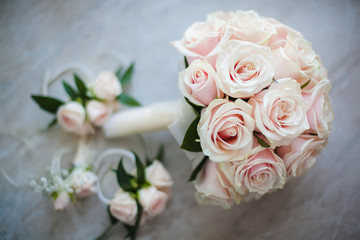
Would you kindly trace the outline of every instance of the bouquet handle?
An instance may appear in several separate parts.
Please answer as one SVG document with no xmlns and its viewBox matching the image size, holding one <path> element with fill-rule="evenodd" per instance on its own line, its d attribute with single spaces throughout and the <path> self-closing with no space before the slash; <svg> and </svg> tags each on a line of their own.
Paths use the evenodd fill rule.
<svg viewBox="0 0 360 240">
<path fill-rule="evenodd" d="M 122 111 L 112 115 L 103 126 L 104 133 L 107 138 L 113 138 L 129 136 L 130 135 L 151 132 L 166 130 L 168 126 L 181 117 L 182 113 L 182 101 L 166 101 L 153 104 L 149 106 L 134 108 L 126 111 Z"/>
</svg>

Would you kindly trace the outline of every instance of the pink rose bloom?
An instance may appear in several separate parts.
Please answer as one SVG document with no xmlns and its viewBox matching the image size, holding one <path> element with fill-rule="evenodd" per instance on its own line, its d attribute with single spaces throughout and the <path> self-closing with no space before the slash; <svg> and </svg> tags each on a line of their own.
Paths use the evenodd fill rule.
<svg viewBox="0 0 360 240">
<path fill-rule="evenodd" d="M 334 115 L 331 102 L 329 97 L 327 93 L 328 93 L 331 87 L 331 82 L 325 79 L 316 84 L 313 88 L 311 92 L 303 92 L 302 95 L 305 101 L 310 107 L 307 113 L 307 120 L 309 124 L 310 128 L 309 132 L 316 133 L 320 138 L 326 137 L 330 134 L 331 128 L 331 123 L 334 119 Z"/>
<path fill-rule="evenodd" d="M 63 211 L 70 203 L 70 198 L 67 192 L 66 191 L 62 191 L 54 201 L 53 204 L 56 211 Z"/>
<path fill-rule="evenodd" d="M 182 94 L 192 102 L 197 105 L 203 106 L 207 106 L 212 100 L 221 95 L 217 87 L 218 77 L 211 65 L 204 60 L 196 60 L 191 63 L 189 67 L 183 71 L 179 73 L 178 85 L 180 90 Z"/>
<path fill-rule="evenodd" d="M 289 175 L 296 176 L 300 175 L 308 169 L 313 166 L 316 161 L 316 156 L 323 146 L 325 141 L 324 139 L 318 138 L 320 137 L 303 134 L 296 138 L 287 146 L 283 146 L 276 148 L 276 152 L 283 160 L 285 164 L 287 173 Z"/>
<path fill-rule="evenodd" d="M 272 84 L 269 89 L 259 92 L 254 98 L 250 99 L 248 103 L 252 105 L 254 110 L 253 112 L 256 124 L 257 130 L 261 132 L 267 139 L 270 143 L 273 149 L 277 146 L 289 144 L 292 139 L 298 136 L 306 130 L 309 129 L 309 125 L 307 121 L 306 114 L 307 107 L 301 94 L 300 85 L 293 79 L 288 78 L 278 80 Z"/>
<path fill-rule="evenodd" d="M 286 181 L 286 171 L 284 163 L 280 157 L 276 155 L 272 149 L 266 148 L 252 155 L 247 159 L 243 161 L 237 161 L 225 163 L 220 163 L 222 170 L 237 192 L 241 194 L 254 193 L 263 194 L 273 190 L 282 188 Z"/>
<path fill-rule="evenodd" d="M 284 46 L 273 50 L 275 73 L 275 79 L 285 78 L 289 78 L 289 77 L 298 81 L 300 85 L 304 84 L 310 79 L 316 77 L 319 73 L 319 62 L 317 61 L 315 53 L 312 48 L 311 43 L 307 41 L 302 37 L 297 36 L 293 34 L 289 34 L 287 37 L 287 40 Z"/>
<path fill-rule="evenodd" d="M 320 57 L 317 54 L 316 59 L 316 60 L 319 64 L 319 70 L 317 75 L 310 79 L 309 84 L 308 82 L 307 86 L 302 89 L 302 93 L 310 93 L 310 94 L 314 91 L 314 87 L 320 82 L 324 80 L 329 81 L 328 76 L 328 72 L 321 61 Z"/>
<path fill-rule="evenodd" d="M 159 190 L 165 192 L 169 196 L 171 192 L 171 188 L 173 184 L 173 182 L 169 173 L 164 167 L 162 163 L 157 160 L 154 160 L 152 164 L 147 167 L 146 166 L 145 172 L 146 178 L 148 182 Z"/>
<path fill-rule="evenodd" d="M 130 225 L 134 225 L 136 220 L 137 212 L 137 206 L 136 201 L 132 198 L 128 192 L 125 192 L 121 190 L 119 190 L 116 194 L 114 198 L 110 201 L 109 206 L 110 204 L 110 211 L 113 216 L 119 220 L 125 223 Z"/>
<path fill-rule="evenodd" d="M 79 135 L 85 135 L 89 133 L 94 133 L 94 129 L 93 128 L 90 124 L 85 122 L 85 110 L 83 106 L 79 103 L 74 101 L 71 101 L 60 107 L 57 112 L 57 118 L 59 123 L 65 131 L 71 132 L 75 133 Z"/>
<path fill-rule="evenodd" d="M 217 99 L 212 101 L 208 107 L 202 110 L 201 118 L 200 119 L 197 130 L 199 134 L 201 146 L 204 154 L 209 156 L 210 160 L 217 162 L 240 160 L 246 158 L 249 154 L 251 150 L 253 142 L 253 131 L 255 126 L 254 119 L 251 117 L 252 107 L 241 99 L 236 100 L 235 102 L 231 102 L 225 99 Z"/>
<path fill-rule="evenodd" d="M 160 191 L 153 186 L 152 186 L 145 188 L 141 189 L 138 193 L 139 195 L 139 199 L 140 203 L 143 207 L 146 214 L 150 216 L 155 216 L 159 214 L 164 211 L 168 197 L 168 196 L 165 192 Z"/>
<path fill-rule="evenodd" d="M 216 67 L 219 77 L 219 86 L 222 91 L 228 95 L 235 98 L 247 98 L 252 96 L 271 84 L 273 80 L 274 72 L 273 57 L 270 48 L 257 45 L 252 43 L 234 40 L 231 40 L 224 45 L 218 56 Z"/>
<path fill-rule="evenodd" d="M 92 123 L 96 126 L 102 126 L 110 115 L 112 114 L 112 108 L 109 104 L 95 100 L 92 100 L 88 102 L 86 106 L 87 115 L 91 123 Z"/>
<path fill-rule="evenodd" d="M 97 98 L 108 101 L 111 101 L 115 99 L 122 92 L 122 88 L 120 84 L 119 80 L 115 74 L 113 72 L 109 71 L 103 71 L 105 72 L 101 72 L 95 80 L 95 82 L 91 84 L 91 89 Z"/>
<path fill-rule="evenodd" d="M 232 39 L 240 40 L 254 43 L 260 45 L 265 45 L 269 40 L 272 35 L 276 34 L 276 30 L 274 25 L 270 23 L 253 11 L 237 11 L 234 17 L 228 22 L 233 32 Z"/>
<path fill-rule="evenodd" d="M 282 47 L 284 47 L 287 41 L 289 35 L 291 35 L 303 38 L 303 35 L 290 27 L 281 23 L 276 20 L 271 18 L 267 18 L 266 21 L 275 26 L 276 30 L 276 34 L 272 35 L 267 44 L 267 46 L 271 48 L 272 49 L 276 49 Z"/>
<path fill-rule="evenodd" d="M 224 21 L 215 20 L 213 21 L 203 22 L 199 22 L 195 23 L 188 28 L 185 33 L 183 39 L 178 41 L 172 42 L 172 45 L 182 54 L 187 58 L 189 64 L 193 61 L 197 59 L 202 59 L 207 60 L 214 68 L 216 61 L 217 55 L 222 45 L 231 38 L 231 32 Z"/>
<path fill-rule="evenodd" d="M 195 195 L 197 201 L 201 204 L 206 204 L 217 205 L 221 206 L 226 209 L 228 209 L 232 206 L 233 202 L 230 185 L 224 176 L 222 176 L 222 172 L 218 170 L 218 164 L 212 161 L 207 160 L 202 169 L 200 173 L 199 173 L 195 182 L 195 187 L 197 191 Z M 237 203 L 241 203 L 241 196 L 237 195 L 233 198 Z"/>
</svg>

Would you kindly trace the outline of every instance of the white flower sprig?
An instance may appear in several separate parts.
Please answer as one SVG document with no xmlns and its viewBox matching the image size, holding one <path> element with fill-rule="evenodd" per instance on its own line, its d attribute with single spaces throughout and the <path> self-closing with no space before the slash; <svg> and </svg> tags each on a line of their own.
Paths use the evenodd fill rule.
<svg viewBox="0 0 360 240">
<path fill-rule="evenodd" d="M 38 180 L 31 180 L 30 185 L 35 192 L 39 192 L 51 198 L 53 202 L 55 210 L 60 211 L 64 210 L 71 202 L 76 203 L 76 199 L 87 197 L 95 193 L 96 189 L 95 184 L 98 178 L 92 171 L 92 165 L 90 161 L 89 150 L 90 149 L 89 144 L 83 137 L 79 143 L 78 149 L 72 165 L 69 169 L 61 169 L 61 159 L 65 152 L 66 151 L 59 151 L 54 154 L 49 171 L 48 175 L 42 177 Z"/>
</svg>

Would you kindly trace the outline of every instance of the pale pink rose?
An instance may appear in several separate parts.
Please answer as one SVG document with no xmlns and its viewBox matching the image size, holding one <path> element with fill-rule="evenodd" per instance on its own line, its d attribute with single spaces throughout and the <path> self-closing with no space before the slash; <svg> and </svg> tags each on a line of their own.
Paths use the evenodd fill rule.
<svg viewBox="0 0 360 240">
<path fill-rule="evenodd" d="M 276 34 L 276 30 L 274 25 L 270 23 L 253 11 L 237 11 L 232 19 L 228 22 L 233 32 L 232 39 L 240 40 L 245 41 L 252 42 L 259 45 L 266 45 L 272 35 Z"/>
<path fill-rule="evenodd" d="M 132 198 L 128 192 L 125 192 L 121 190 L 119 190 L 109 204 L 111 213 L 114 217 L 123 222 L 130 225 L 134 225 L 136 220 L 137 214 L 137 205 L 135 199 Z"/>
<path fill-rule="evenodd" d="M 331 83 L 327 79 L 323 79 L 323 80 L 319 82 L 313 87 L 312 92 L 303 92 L 302 95 L 305 101 L 310 107 L 307 113 L 307 120 L 309 124 L 310 128 L 309 132 L 316 133 L 320 138 L 326 137 L 330 134 L 331 128 L 331 123 L 334 119 L 334 115 L 331 102 L 328 93 L 331 87 Z"/>
<path fill-rule="evenodd" d="M 274 73 L 273 58 L 272 53 L 270 48 L 257 45 L 252 43 L 234 40 L 231 40 L 225 44 L 219 53 L 216 65 L 217 72 L 219 76 L 219 86 L 222 91 L 228 95 L 235 98 L 247 98 L 252 96 L 271 84 L 273 80 Z"/>
<path fill-rule="evenodd" d="M 164 211 L 168 198 L 167 194 L 155 188 L 154 186 L 152 186 L 145 188 L 141 189 L 138 193 L 139 195 L 139 199 L 140 203 L 143 207 L 146 214 L 150 216 L 154 216 L 159 214 Z"/>
<path fill-rule="evenodd" d="M 85 110 L 83 106 L 79 103 L 74 101 L 71 101 L 60 107 L 57 112 L 57 118 L 59 123 L 63 128 L 64 130 L 69 132 L 73 132 L 79 135 L 85 135 L 89 133 L 94 133 L 94 129 L 91 126 L 91 125 L 85 122 Z"/>
<path fill-rule="evenodd" d="M 284 163 L 280 157 L 276 155 L 272 149 L 266 148 L 252 155 L 243 161 L 235 161 L 220 164 L 222 170 L 232 184 L 236 191 L 241 194 L 254 193 L 263 194 L 273 190 L 282 188 L 286 181 L 286 171 Z"/>
<path fill-rule="evenodd" d="M 112 114 L 112 108 L 109 104 L 95 100 L 92 100 L 88 102 L 86 106 L 86 110 L 89 121 L 96 126 L 102 126 L 110 115 Z"/>
<path fill-rule="evenodd" d="M 291 35 L 303 38 L 303 35 L 290 27 L 281 23 L 276 20 L 271 18 L 267 18 L 266 21 L 271 24 L 273 24 L 276 30 L 276 33 L 272 35 L 266 45 L 272 49 L 276 49 L 282 47 L 284 47 L 288 39 L 288 36 Z"/>
<path fill-rule="evenodd" d="M 217 11 L 207 15 L 207 21 L 221 20 L 227 22 L 229 22 L 235 15 L 235 13 L 233 12 L 228 12 L 228 13 L 221 11 Z"/>
<path fill-rule="evenodd" d="M 113 72 L 109 71 L 103 71 L 105 72 L 101 72 L 95 80 L 95 82 L 91 85 L 91 89 L 97 98 L 104 100 L 111 101 L 115 99 L 122 92 L 122 88 L 120 84 L 119 80 L 115 74 Z"/>
<path fill-rule="evenodd" d="M 320 82 L 326 80 L 324 81 L 329 81 L 328 76 L 328 72 L 326 68 L 324 66 L 319 56 L 317 54 L 316 56 L 316 60 L 319 64 L 319 70 L 317 75 L 311 78 L 309 82 L 306 87 L 305 86 L 302 90 L 303 95 L 305 93 L 310 94 L 314 91 L 314 87 Z"/>
<path fill-rule="evenodd" d="M 231 195 L 229 191 L 229 187 L 225 186 L 226 182 L 224 182 L 225 178 L 221 176 L 221 171 L 218 171 L 217 167 L 217 163 L 213 162 L 214 161 L 207 160 L 203 167 L 201 171 L 198 175 L 195 181 L 195 187 L 197 191 L 195 195 L 197 201 L 201 204 L 219 205 L 226 209 L 228 209 L 232 206 L 233 202 Z M 241 198 L 236 201 L 240 204 Z"/>
<path fill-rule="evenodd" d="M 243 159 L 247 157 L 251 150 L 253 142 L 253 132 L 255 125 L 254 120 L 251 116 L 252 111 L 252 107 L 241 99 L 239 99 L 234 102 L 229 101 L 225 99 L 217 99 L 212 101 L 208 107 L 202 110 L 201 118 L 200 119 L 197 130 L 199 134 L 201 146 L 204 154 L 209 156 L 210 160 L 217 162 L 230 161 Z"/>
<path fill-rule="evenodd" d="M 218 20 L 213 21 L 203 22 L 197 22 L 190 26 L 186 31 L 182 40 L 172 42 L 172 45 L 182 54 L 187 58 L 189 64 L 193 61 L 197 59 L 202 59 L 207 60 L 214 68 L 216 61 L 217 55 L 222 45 L 231 38 L 231 32 L 224 21 Z"/>
<path fill-rule="evenodd" d="M 288 78 L 284 79 L 279 79 L 271 85 L 269 89 L 262 91 L 247 102 L 252 105 L 254 110 L 253 112 L 256 124 L 257 130 L 261 132 L 267 139 L 270 143 L 273 149 L 277 146 L 289 144 L 291 140 L 299 135 L 309 128 L 306 115 L 307 107 L 301 94 L 300 85 L 295 80 Z"/>
<path fill-rule="evenodd" d="M 67 192 L 66 191 L 62 191 L 57 197 L 54 201 L 53 204 L 56 211 L 63 211 L 70 203 L 70 198 Z"/>
<path fill-rule="evenodd" d="M 171 192 L 171 188 L 173 184 L 173 182 L 169 173 L 164 167 L 162 163 L 157 160 L 154 160 L 152 164 L 147 167 L 146 166 L 145 172 L 146 178 L 148 182 L 159 190 L 164 192 L 169 195 Z"/>
<path fill-rule="evenodd" d="M 179 73 L 178 85 L 180 90 L 182 94 L 186 97 L 192 102 L 197 105 L 204 106 L 208 105 L 212 100 L 221 95 L 219 90 L 217 87 L 218 77 L 212 66 L 208 62 L 204 60 L 196 60 L 191 63 L 189 67 L 183 71 Z"/>
<path fill-rule="evenodd" d="M 277 148 L 276 152 L 283 160 L 285 164 L 288 175 L 296 176 L 300 175 L 308 169 L 313 166 L 316 161 L 316 156 L 323 146 L 325 141 L 324 139 L 320 139 L 319 137 L 310 135 L 303 134 L 291 141 L 291 143 L 287 146 L 282 146 Z"/>
<path fill-rule="evenodd" d="M 96 191 L 95 182 L 97 181 L 97 177 L 93 172 L 87 171 L 81 168 L 75 168 L 68 178 L 67 181 L 69 181 L 69 185 L 74 189 L 74 193 L 77 197 L 81 197 L 80 198 L 89 196 L 95 193 Z"/>
<path fill-rule="evenodd" d="M 297 36 L 293 34 L 289 34 L 287 37 L 287 40 L 284 46 L 273 50 L 275 73 L 275 79 L 286 78 L 290 77 L 298 81 L 300 85 L 304 84 L 310 79 L 316 77 L 319 73 L 319 67 L 320 65 L 316 58 L 315 52 L 313 50 L 310 42 L 307 41 L 302 37 Z"/>
</svg>

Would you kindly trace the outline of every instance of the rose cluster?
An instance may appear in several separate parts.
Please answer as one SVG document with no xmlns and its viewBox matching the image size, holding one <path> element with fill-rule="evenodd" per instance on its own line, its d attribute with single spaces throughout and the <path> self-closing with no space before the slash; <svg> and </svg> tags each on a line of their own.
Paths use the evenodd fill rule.
<svg viewBox="0 0 360 240">
<path fill-rule="evenodd" d="M 139 224 L 143 224 L 146 220 L 163 212 L 165 208 L 166 204 L 170 197 L 171 192 L 171 188 L 173 184 L 171 177 L 160 161 L 155 160 L 144 169 L 143 173 L 139 173 L 139 164 L 137 165 L 138 169 L 138 175 L 143 175 L 142 177 L 138 176 L 136 181 L 132 175 L 130 182 L 131 186 L 124 185 L 124 181 L 119 183 L 121 187 L 110 202 L 109 205 L 109 209 L 112 216 L 124 223 L 131 226 L 135 226 L 138 218 Z M 123 177 L 127 175 L 126 173 L 122 172 Z M 141 205 L 141 210 L 139 213 L 139 208 Z M 117 180 L 121 181 L 125 180 Z"/>
<path fill-rule="evenodd" d="M 132 106 L 139 106 L 140 104 L 134 99 L 125 93 L 123 90 L 124 85 L 129 83 L 133 70 L 133 64 L 122 74 L 122 68 L 117 71 L 116 74 L 110 71 L 101 72 L 95 79 L 87 85 L 78 75 L 74 74 L 76 89 L 72 87 L 67 83 L 63 82 L 64 88 L 70 99 L 66 103 L 52 97 L 32 95 L 32 97 L 38 104 L 41 108 L 56 115 L 54 121 L 50 123 L 49 128 L 57 122 L 58 122 L 65 131 L 74 133 L 80 135 L 95 134 L 95 127 L 99 127 L 103 125 L 110 115 L 111 115 L 119 109 L 121 103 Z"/>
<path fill-rule="evenodd" d="M 122 89 L 119 80 L 113 72 L 108 71 L 100 73 L 93 83 L 90 85 L 89 90 L 94 95 L 94 99 L 90 99 L 84 103 L 74 100 L 68 102 L 60 107 L 57 112 L 57 118 L 59 123 L 65 131 L 73 132 L 79 135 L 85 135 L 90 133 L 94 133 L 94 126 L 102 126 L 108 117 L 119 108 L 118 100 L 116 102 L 116 97 L 121 94 Z"/>
<path fill-rule="evenodd" d="M 331 123 L 334 117 L 328 93 L 331 87 L 325 68 L 307 40 L 297 31 L 273 19 L 261 17 L 254 11 L 239 11 L 230 13 L 218 12 L 209 15 L 206 22 L 196 22 L 186 30 L 183 39 L 172 43 L 185 57 L 186 69 L 179 73 L 178 85 L 181 92 L 198 115 L 185 135 L 182 147 L 190 151 L 202 151 L 210 160 L 202 160 L 202 167 L 195 181 L 197 192 L 196 197 L 200 202 L 221 205 L 228 208 L 234 202 L 239 203 L 242 199 L 260 195 L 283 187 L 289 177 L 300 175 L 314 164 L 316 156 L 326 144 L 331 128 Z"/>
</svg>

